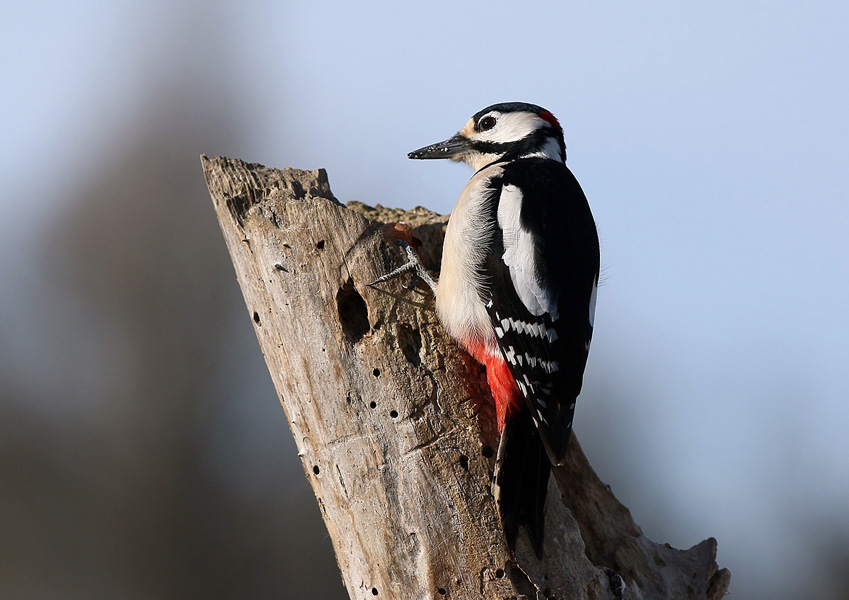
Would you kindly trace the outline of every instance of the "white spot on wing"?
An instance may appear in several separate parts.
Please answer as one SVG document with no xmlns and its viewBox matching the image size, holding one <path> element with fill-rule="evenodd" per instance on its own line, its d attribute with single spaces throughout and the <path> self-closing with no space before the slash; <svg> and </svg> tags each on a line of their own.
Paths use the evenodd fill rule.
<svg viewBox="0 0 849 600">
<path fill-rule="evenodd" d="M 559 371 L 559 364 L 555 361 L 544 361 L 540 361 L 541 368 L 545 371 L 549 373 L 553 373 Z"/>
<path fill-rule="evenodd" d="M 558 318 L 556 299 L 542 284 L 537 275 L 538 271 L 535 260 L 535 242 L 532 234 L 521 226 L 522 191 L 517 187 L 510 184 L 502 187 L 497 213 L 498 225 L 503 231 L 503 239 L 505 250 L 502 259 L 509 268 L 512 283 L 520 299 L 532 315 L 539 316 L 547 312 L 553 321 Z"/>
</svg>

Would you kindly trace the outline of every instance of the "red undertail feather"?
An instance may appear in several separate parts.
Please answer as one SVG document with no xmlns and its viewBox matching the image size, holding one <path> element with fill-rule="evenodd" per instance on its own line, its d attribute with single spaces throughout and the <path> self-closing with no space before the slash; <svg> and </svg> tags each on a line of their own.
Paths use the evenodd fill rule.
<svg viewBox="0 0 849 600">
<path fill-rule="evenodd" d="M 461 342 L 462 346 L 479 362 L 485 365 L 488 383 L 495 403 L 500 441 L 496 458 L 493 493 L 498 504 L 508 546 L 514 551 L 519 524 L 523 523 L 527 529 L 536 556 L 542 559 L 544 531 L 544 507 L 550 471 L 550 463 L 529 411 L 524 409 L 524 400 L 506 362 L 500 354 L 493 354 L 481 340 L 467 340 Z"/>
<path fill-rule="evenodd" d="M 463 345 L 472 356 L 486 367 L 487 379 L 496 407 L 497 423 L 499 433 L 503 431 L 507 417 L 521 410 L 524 401 L 506 362 L 500 355 L 494 356 L 487 351 L 484 343 L 478 340 L 464 341 Z"/>
<path fill-rule="evenodd" d="M 497 421 L 499 432 L 503 431 L 507 417 L 520 410 L 522 406 L 522 398 L 519 390 L 506 362 L 500 357 L 489 357 L 486 364 L 487 379 L 496 405 Z"/>
</svg>

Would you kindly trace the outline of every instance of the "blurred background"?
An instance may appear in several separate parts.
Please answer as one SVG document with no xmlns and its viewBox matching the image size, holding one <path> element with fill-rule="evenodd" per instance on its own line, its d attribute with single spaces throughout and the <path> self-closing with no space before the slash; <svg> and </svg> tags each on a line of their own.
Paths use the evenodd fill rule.
<svg viewBox="0 0 849 600">
<path fill-rule="evenodd" d="M 227 155 L 276 167 L 327 168 L 337 198 L 448 212 L 470 173 L 460 165 L 407 161 L 405 152 L 453 135 L 474 112 L 493 102 L 519 100 L 541 104 L 559 116 L 566 133 L 570 164 L 590 199 L 600 231 L 604 269 L 593 347 L 575 429 L 592 463 L 650 537 L 685 549 L 710 535 L 719 539 L 719 564 L 732 570 L 731 598 L 849 599 L 849 201 L 849 4 L 844 2 L 594 3 L 485 2 L 365 2 L 82 1 L 77 3 L 33 2 L 4 6 L 0 42 L 2 148 L 0 154 L 0 588 L 2 599 L 346 598 L 328 539 L 255 339 L 202 178 L 199 154 Z"/>
</svg>

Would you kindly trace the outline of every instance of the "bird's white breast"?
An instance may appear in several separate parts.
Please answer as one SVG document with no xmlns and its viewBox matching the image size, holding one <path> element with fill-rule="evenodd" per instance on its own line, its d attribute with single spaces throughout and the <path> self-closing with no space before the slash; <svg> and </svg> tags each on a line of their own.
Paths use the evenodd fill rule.
<svg viewBox="0 0 849 600">
<path fill-rule="evenodd" d="M 493 232 L 494 223 L 488 215 L 485 203 L 488 193 L 487 187 L 491 178 L 500 174 L 503 170 L 496 165 L 477 172 L 463 190 L 449 220 L 444 243 L 441 270 L 436 296 L 437 314 L 451 336 L 463 343 L 476 339 L 486 344 L 488 350 L 494 353 L 498 352 L 490 320 L 480 293 L 485 283 L 481 279 L 482 269 Z"/>
</svg>

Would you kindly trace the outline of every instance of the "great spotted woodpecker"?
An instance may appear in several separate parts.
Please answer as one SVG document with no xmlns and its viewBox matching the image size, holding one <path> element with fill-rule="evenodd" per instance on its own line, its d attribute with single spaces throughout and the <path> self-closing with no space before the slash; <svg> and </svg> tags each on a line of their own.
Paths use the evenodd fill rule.
<svg viewBox="0 0 849 600">
<path fill-rule="evenodd" d="M 526 525 L 536 554 L 541 557 L 544 533 L 544 506 L 551 466 L 564 464 L 577 397 L 580 392 L 592 334 L 599 269 L 599 244 L 594 220 L 582 189 L 565 163 L 565 145 L 561 126 L 552 113 L 536 105 L 514 102 L 491 105 L 474 115 L 460 132 L 448 140 L 408 153 L 410 159 L 445 158 L 469 164 L 476 171 L 460 195 L 447 225 L 440 276 L 434 287 L 438 317 L 452 337 L 479 362 L 484 364 L 495 405 L 500 438 L 493 485 L 509 546 L 514 549 L 519 523 Z M 412 266 L 417 262 L 413 250 L 408 248 Z"/>
</svg>

